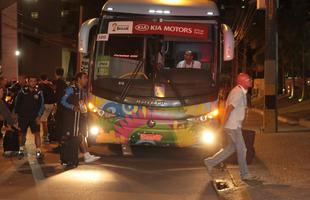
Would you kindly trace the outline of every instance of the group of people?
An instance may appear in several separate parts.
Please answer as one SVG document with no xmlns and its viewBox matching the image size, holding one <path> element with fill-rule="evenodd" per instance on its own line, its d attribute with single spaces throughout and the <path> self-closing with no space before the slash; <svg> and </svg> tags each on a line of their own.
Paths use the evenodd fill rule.
<svg viewBox="0 0 310 200">
<path fill-rule="evenodd" d="M 6 130 L 16 129 L 19 133 L 19 155 L 24 155 L 25 151 L 25 147 L 27 130 L 29 128 L 34 136 L 36 149 L 36 157 L 41 160 L 44 156 L 41 147 L 41 142 L 40 127 L 42 123 L 43 136 L 44 142 L 49 143 L 47 120 L 50 113 L 55 113 L 56 122 L 54 136 L 59 144 L 65 138 L 76 136 L 80 138 L 80 149 L 84 156 L 85 163 L 93 162 L 101 158 L 93 155 L 88 152 L 87 138 L 87 131 L 86 114 L 81 107 L 86 105 L 86 93 L 85 88 L 89 79 L 86 73 L 80 72 L 76 74 L 74 82 L 68 85 L 63 78 L 64 71 L 61 67 L 55 70 L 55 79 L 53 82 L 49 81 L 47 75 L 41 75 L 40 79 L 34 76 L 20 76 L 18 81 L 11 85 L 2 77 L 0 81 L 0 115 L 1 127 L 4 126 Z M 75 115 L 80 115 L 77 122 Z"/>
</svg>

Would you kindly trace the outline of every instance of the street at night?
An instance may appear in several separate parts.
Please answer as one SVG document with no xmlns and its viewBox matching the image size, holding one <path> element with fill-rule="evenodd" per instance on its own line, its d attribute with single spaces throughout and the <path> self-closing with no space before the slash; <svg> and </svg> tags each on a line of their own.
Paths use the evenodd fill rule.
<svg viewBox="0 0 310 200">
<path fill-rule="evenodd" d="M 100 199 L 104 198 L 115 199 L 191 199 L 199 200 L 226 199 L 266 200 L 295 199 L 307 199 L 310 194 L 310 178 L 306 175 L 310 170 L 309 149 L 310 141 L 309 128 L 295 125 L 280 124 L 280 133 L 263 135 L 259 133 L 262 117 L 252 111 L 246 123 L 246 127 L 258 130 L 255 143 L 256 151 L 256 157 L 249 168 L 260 177 L 259 181 L 245 183 L 240 180 L 237 165 L 227 163 L 228 174 L 227 179 L 233 179 L 233 187 L 223 191 L 215 191 L 211 183 L 211 178 L 203 164 L 202 159 L 211 154 L 202 148 L 181 148 L 133 147 L 133 157 L 123 157 L 120 146 L 113 145 L 108 148 L 104 145 L 92 146 L 90 151 L 103 156 L 100 160 L 92 164 L 81 163 L 77 168 L 65 170 L 59 161 L 59 155 L 51 152 L 53 145 L 45 145 L 44 150 L 46 154 L 42 163 L 38 162 L 35 158 L 31 142 L 27 145 L 30 149 L 27 157 L 20 160 L 16 158 L 1 158 L 1 180 L 0 199 Z M 283 144 L 287 149 L 280 148 Z"/>
<path fill-rule="evenodd" d="M 33 152 L 28 153 L 28 157 L 21 160 L 14 158 L 1 158 L 1 180 L 0 199 L 90 199 L 165 199 L 219 199 L 210 183 L 210 177 L 207 173 L 201 161 L 206 154 L 202 151 L 196 148 L 187 149 L 143 147 L 134 148 L 134 157 L 122 157 L 120 146 L 114 146 L 110 147 L 115 155 L 104 155 L 102 151 L 103 146 L 98 146 L 91 148 L 94 153 L 102 155 L 102 159 L 92 164 L 86 164 L 82 162 L 77 168 L 65 171 L 63 166 L 60 165 L 59 159 L 59 155 L 48 152 L 51 147 L 56 145 L 46 146 L 47 153 L 45 154 L 44 163 L 38 163 Z M 31 148 L 31 145 L 26 146 Z"/>
<path fill-rule="evenodd" d="M 310 0 L 305 0 L 0 0 L 0 200 L 234 200 L 310 200 Z"/>
</svg>

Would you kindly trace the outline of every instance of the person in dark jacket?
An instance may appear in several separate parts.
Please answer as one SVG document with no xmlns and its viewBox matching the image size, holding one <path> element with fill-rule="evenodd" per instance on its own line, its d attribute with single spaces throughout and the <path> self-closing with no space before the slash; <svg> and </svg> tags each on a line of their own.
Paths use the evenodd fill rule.
<svg viewBox="0 0 310 200">
<path fill-rule="evenodd" d="M 88 152 L 87 143 L 86 136 L 87 138 L 87 109 L 86 105 L 87 101 L 87 94 L 85 88 L 88 81 L 87 74 L 83 72 L 78 72 L 75 78 L 75 83 L 66 88 L 65 93 L 61 100 L 61 103 L 64 107 L 63 116 L 65 127 L 64 125 L 64 129 L 65 135 L 69 137 L 73 136 L 77 136 L 81 137 L 80 149 L 84 155 L 84 161 L 87 163 L 93 162 L 99 159 L 101 157 L 92 155 Z"/>
<path fill-rule="evenodd" d="M 23 87 L 27 86 L 28 79 L 29 78 L 24 75 L 19 75 L 18 80 L 19 81 L 17 81 L 11 85 L 10 86 L 8 89 L 8 95 L 7 93 L 8 99 L 7 104 L 9 105 L 9 109 L 12 111 L 14 109 L 15 101 L 16 97 L 18 93 Z"/>
<path fill-rule="evenodd" d="M 6 90 L 2 87 L 0 87 L 0 119 L 6 122 L 8 125 L 12 126 L 16 124 L 16 120 L 14 118 L 12 114 L 7 106 L 7 105 L 3 99 L 4 95 L 4 90 Z"/>
<path fill-rule="evenodd" d="M 53 83 L 55 87 L 56 108 L 55 121 L 55 132 L 53 138 L 59 142 L 60 145 L 61 138 L 63 134 L 63 130 L 62 129 L 63 125 L 63 121 L 62 116 L 63 107 L 60 102 L 62 97 L 63 97 L 67 85 L 63 78 L 64 72 L 63 68 L 57 68 L 55 72 L 55 76 L 56 80 Z M 59 146 L 53 149 L 56 152 L 60 150 L 60 146 L 58 145 Z"/>
<path fill-rule="evenodd" d="M 47 121 L 49 116 L 54 109 L 54 107 L 56 102 L 55 93 L 53 86 L 53 84 L 48 80 L 48 76 L 46 74 L 42 74 L 40 77 L 39 90 L 41 90 L 43 94 L 44 100 L 44 112 L 41 118 L 42 127 L 43 131 L 43 139 L 46 144 L 50 143 L 49 142 L 48 130 Z"/>
<path fill-rule="evenodd" d="M 18 123 L 21 130 L 20 139 L 20 154 L 23 154 L 24 150 L 24 146 L 26 141 L 27 128 L 30 127 L 31 131 L 35 136 L 36 154 L 37 158 L 43 158 L 43 154 L 41 150 L 40 125 L 40 119 L 44 111 L 44 98 L 42 93 L 37 87 L 37 79 L 34 77 L 29 77 L 28 87 L 23 87 L 17 95 L 15 102 L 15 112 L 18 118 Z"/>
<path fill-rule="evenodd" d="M 6 103 L 3 99 L 5 94 L 5 88 L 1 87 L 0 88 L 0 119 L 1 123 L 0 130 L 0 138 L 4 137 L 3 136 L 1 132 L 2 126 L 5 125 L 10 129 L 13 127 L 17 127 L 17 122 L 16 120 L 10 111 Z"/>
</svg>

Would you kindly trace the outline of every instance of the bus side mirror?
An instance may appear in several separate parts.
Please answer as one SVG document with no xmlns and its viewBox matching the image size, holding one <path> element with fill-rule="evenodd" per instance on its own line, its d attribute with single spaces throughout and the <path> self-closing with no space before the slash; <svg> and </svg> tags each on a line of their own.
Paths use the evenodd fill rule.
<svg viewBox="0 0 310 200">
<path fill-rule="evenodd" d="M 81 26 L 79 33 L 79 52 L 87 54 L 88 52 L 89 35 L 90 31 L 91 28 L 99 23 L 99 18 L 93 18 L 84 22 Z"/>
<path fill-rule="evenodd" d="M 223 60 L 225 61 L 229 61 L 233 59 L 234 57 L 234 38 L 233 33 L 229 26 L 225 25 L 227 24 L 222 24 L 223 40 Z"/>
</svg>

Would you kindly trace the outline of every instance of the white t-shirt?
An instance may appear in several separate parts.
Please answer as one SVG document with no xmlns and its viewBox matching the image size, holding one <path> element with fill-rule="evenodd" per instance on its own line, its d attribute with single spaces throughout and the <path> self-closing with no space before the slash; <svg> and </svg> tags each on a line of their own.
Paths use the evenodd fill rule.
<svg viewBox="0 0 310 200">
<path fill-rule="evenodd" d="M 232 105 L 234 108 L 231 112 L 224 126 L 224 128 L 231 129 L 237 129 L 238 127 L 241 128 L 243 120 L 244 120 L 247 106 L 247 99 L 246 95 L 247 91 L 241 86 L 239 85 L 235 87 L 234 87 L 229 94 L 226 103 L 226 108 L 230 105 Z"/>
<path fill-rule="evenodd" d="M 192 68 L 201 69 L 201 63 L 198 61 L 193 61 L 189 64 L 186 63 L 184 59 L 183 61 L 181 61 L 177 64 L 177 68 Z"/>
</svg>

